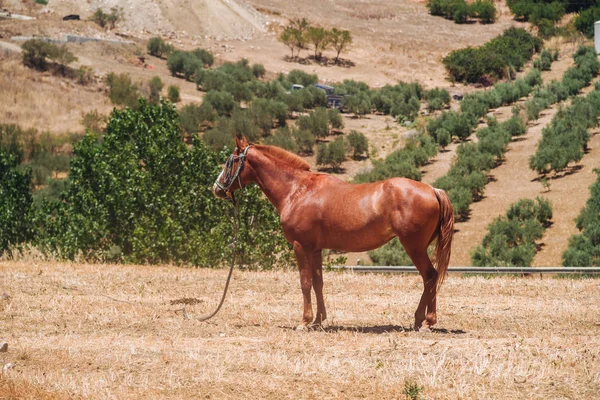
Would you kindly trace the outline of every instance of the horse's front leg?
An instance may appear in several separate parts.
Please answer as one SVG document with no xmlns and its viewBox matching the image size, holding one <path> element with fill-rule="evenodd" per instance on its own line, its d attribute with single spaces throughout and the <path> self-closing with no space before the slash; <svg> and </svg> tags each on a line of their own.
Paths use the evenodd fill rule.
<svg viewBox="0 0 600 400">
<path fill-rule="evenodd" d="M 323 283 L 322 260 L 322 250 L 318 250 L 311 253 L 309 257 L 309 262 L 312 273 L 312 282 L 317 302 L 317 308 L 315 320 L 313 322 L 313 326 L 320 326 L 327 317 L 323 295 Z"/>
<path fill-rule="evenodd" d="M 311 292 L 313 281 L 311 268 L 305 251 L 301 245 L 297 242 L 294 242 L 293 246 L 297 261 L 300 275 L 301 291 L 302 289 L 304 308 L 302 322 L 298 328 L 306 328 L 313 322 L 313 314 L 311 300 Z"/>
</svg>

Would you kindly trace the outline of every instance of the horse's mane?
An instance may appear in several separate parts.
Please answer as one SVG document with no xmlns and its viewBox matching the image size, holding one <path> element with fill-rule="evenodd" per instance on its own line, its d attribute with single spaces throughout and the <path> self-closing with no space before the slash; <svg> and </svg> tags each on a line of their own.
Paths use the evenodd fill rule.
<svg viewBox="0 0 600 400">
<path fill-rule="evenodd" d="M 306 170 L 306 171 L 310 170 L 310 165 L 300 157 L 296 155 L 278 147 L 265 145 L 254 145 L 258 150 L 265 154 L 270 155 L 272 159 L 276 160 L 277 162 L 282 163 L 294 169 Z"/>
</svg>

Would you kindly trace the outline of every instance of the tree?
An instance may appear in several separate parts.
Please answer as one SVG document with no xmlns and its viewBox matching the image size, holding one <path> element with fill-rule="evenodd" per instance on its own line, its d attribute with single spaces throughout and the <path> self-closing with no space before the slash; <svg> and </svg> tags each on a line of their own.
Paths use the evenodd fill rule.
<svg viewBox="0 0 600 400">
<path fill-rule="evenodd" d="M 62 200 L 45 203 L 39 222 L 39 244 L 45 251 L 71 259 L 78 255 L 86 259 L 140 263 L 170 263 L 215 266 L 222 264 L 231 254 L 227 246 L 232 230 L 229 204 L 212 196 L 212 185 L 221 170 L 222 157 L 211 151 L 195 136 L 190 147 L 182 141 L 176 108 L 170 103 L 151 105 L 141 100 L 137 110 L 114 110 L 102 139 L 95 135 L 87 135 L 75 148 L 70 173 L 71 183 Z M 263 198 L 259 188 L 249 187 L 237 194 L 240 210 L 240 223 L 238 235 L 238 248 L 243 258 L 237 262 L 268 269 L 290 250 L 283 236 L 276 210 Z"/>
<path fill-rule="evenodd" d="M 309 27 L 306 32 L 306 37 L 307 41 L 313 45 L 314 49 L 314 56 L 317 60 L 321 59 L 322 51 L 326 49 L 329 44 L 329 35 L 327 30 L 321 27 Z"/>
<path fill-rule="evenodd" d="M 101 8 L 97 8 L 95 12 L 91 18 L 92 21 L 96 23 L 103 28 L 107 27 L 110 29 L 114 29 L 117 23 L 122 19 L 123 13 L 123 8 L 115 6 L 111 8 L 109 13 L 104 12 Z"/>
<path fill-rule="evenodd" d="M 31 182 L 32 174 L 30 169 L 20 169 L 17 155 L 9 153 L 0 146 L 0 257 L 6 252 L 12 257 L 12 251 L 16 248 L 18 249 L 20 245 L 32 239 L 33 235 L 32 222 L 32 211 L 33 200 L 31 190 Z"/>
<path fill-rule="evenodd" d="M 37 39 L 32 39 L 25 42 L 22 47 L 23 51 L 23 62 L 26 66 L 43 71 L 48 70 L 48 60 L 54 61 L 58 68 L 58 72 L 65 76 L 67 65 L 77 60 L 77 59 L 64 45 L 60 46 Z"/>
<path fill-rule="evenodd" d="M 348 143 L 353 153 L 352 156 L 353 159 L 359 159 L 363 154 L 368 152 L 368 141 L 364 134 L 354 130 L 349 133 L 348 138 Z"/>
<path fill-rule="evenodd" d="M 322 143 L 318 146 L 317 157 L 317 165 L 330 165 L 334 171 L 338 171 L 342 163 L 345 159 L 346 147 L 345 141 L 343 137 L 338 137 L 332 142 L 328 144 Z"/>
<path fill-rule="evenodd" d="M 160 98 L 160 93 L 163 89 L 164 85 L 161 80 L 160 77 L 156 76 L 149 81 L 148 86 L 149 93 L 148 94 L 148 99 L 149 103 L 153 104 L 157 104 L 159 102 Z"/>
<path fill-rule="evenodd" d="M 291 59 L 294 59 L 294 51 L 297 47 L 297 44 L 296 33 L 293 29 L 289 27 L 285 27 L 279 37 L 279 41 L 281 42 L 289 48 L 291 52 Z"/>
<path fill-rule="evenodd" d="M 330 42 L 331 46 L 335 49 L 336 55 L 335 62 L 338 63 L 341 52 L 347 50 L 352 43 L 352 37 L 350 31 L 346 30 L 338 30 L 337 28 L 333 28 L 329 34 Z"/>
<path fill-rule="evenodd" d="M 181 101 L 180 92 L 180 90 L 178 86 L 174 85 L 170 85 L 168 88 L 168 97 L 170 102 L 175 103 Z"/>
<path fill-rule="evenodd" d="M 136 108 L 138 103 L 139 91 L 139 86 L 132 82 L 131 78 L 127 73 L 117 74 L 111 72 L 106 76 L 105 81 L 109 88 L 109 92 L 108 94 L 110 99 L 113 104 L 126 106 L 132 108 Z"/>
<path fill-rule="evenodd" d="M 169 54 L 173 51 L 173 47 L 165 42 L 160 36 L 155 36 L 150 39 L 147 46 L 149 54 L 158 57 L 162 57 Z"/>
</svg>

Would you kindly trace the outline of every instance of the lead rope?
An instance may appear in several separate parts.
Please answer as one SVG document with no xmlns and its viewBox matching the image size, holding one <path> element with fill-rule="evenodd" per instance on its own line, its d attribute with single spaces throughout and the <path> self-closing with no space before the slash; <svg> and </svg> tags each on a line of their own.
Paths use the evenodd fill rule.
<svg viewBox="0 0 600 400">
<path fill-rule="evenodd" d="M 231 264 L 228 275 L 225 285 L 222 297 L 216 309 L 210 314 L 202 317 L 198 317 L 197 320 L 201 322 L 208 320 L 215 316 L 221 308 L 224 302 L 229 285 L 235 263 L 235 259 L 237 247 L 237 238 L 239 218 L 239 209 L 238 204 L 235 200 L 232 192 L 232 200 L 234 204 L 234 211 L 233 234 L 233 240 L 231 244 L 232 248 L 232 255 Z M 186 319 L 193 319 L 188 314 L 184 305 L 183 310 L 183 314 Z"/>
</svg>

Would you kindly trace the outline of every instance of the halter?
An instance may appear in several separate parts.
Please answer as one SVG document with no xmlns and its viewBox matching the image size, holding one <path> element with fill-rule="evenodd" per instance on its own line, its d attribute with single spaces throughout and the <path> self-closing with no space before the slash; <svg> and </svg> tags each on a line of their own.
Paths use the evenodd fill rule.
<svg viewBox="0 0 600 400">
<path fill-rule="evenodd" d="M 235 182 L 237 180 L 241 189 L 242 186 L 240 176 L 240 175 L 244 167 L 244 163 L 247 157 L 247 153 L 251 145 L 248 145 L 237 157 L 233 153 L 228 159 L 223 170 L 217 179 L 215 185 L 222 190 L 231 198 L 231 194 L 230 189 Z M 239 159 L 237 168 L 234 173 L 233 169 L 234 162 Z M 220 182 L 222 177 L 223 183 Z"/>
</svg>

